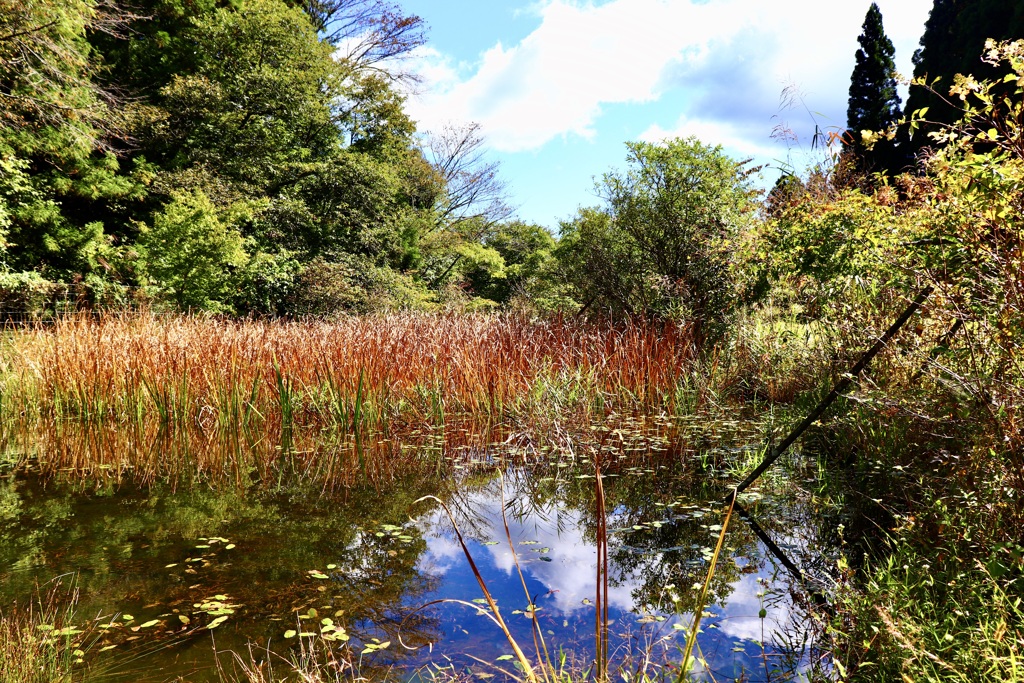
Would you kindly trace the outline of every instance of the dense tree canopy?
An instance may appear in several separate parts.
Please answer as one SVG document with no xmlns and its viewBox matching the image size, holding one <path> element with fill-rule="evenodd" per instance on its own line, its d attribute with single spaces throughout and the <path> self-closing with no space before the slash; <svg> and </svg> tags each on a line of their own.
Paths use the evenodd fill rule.
<svg viewBox="0 0 1024 683">
<path fill-rule="evenodd" d="M 581 209 L 557 237 L 541 226 L 515 221 L 497 165 L 488 159 L 480 126 L 469 123 L 420 132 L 405 111 L 402 59 L 425 40 L 423 21 L 386 0 L 158 0 L 0 0 L 0 299 L 9 307 L 44 313 L 62 296 L 78 305 L 143 304 L 244 314 L 323 315 L 398 307 L 520 308 L 606 314 L 639 314 L 687 321 L 702 339 L 719 339 L 738 301 L 788 273 L 822 281 L 863 274 L 865 245 L 881 238 L 869 228 L 865 200 L 846 197 L 824 216 L 810 205 L 820 181 L 787 176 L 771 193 L 760 216 L 755 209 L 749 168 L 695 139 L 629 144 L 626 169 L 605 174 L 596 185 L 602 206 Z M 903 146 L 884 142 L 871 149 L 861 143 L 860 130 L 883 130 L 897 119 L 900 105 L 892 73 L 893 49 L 874 3 L 865 18 L 850 89 L 848 121 L 859 172 L 901 170 Z M 946 69 L 964 69 L 986 35 L 1019 31 L 1022 11 L 1011 2 L 937 0 L 915 64 L 933 76 Z M 761 253 L 757 265 L 738 270 L 734 264 L 742 253 Z M 754 220 L 764 221 L 756 246 L 748 236 Z"/>
<path fill-rule="evenodd" d="M 147 0 L 128 4 L 82 0 L 3 1 L 0 37 L 0 255 L 0 284 L 5 300 L 46 302 L 48 293 L 74 291 L 79 302 L 160 300 L 187 308 L 278 314 L 333 311 L 303 303 L 312 279 L 335 276 L 348 295 L 319 297 L 355 311 L 366 300 L 430 302 L 437 287 L 466 276 L 467 268 L 451 268 L 444 278 L 436 278 L 460 251 L 484 250 L 501 271 L 500 255 L 479 244 L 487 232 L 462 223 L 486 212 L 488 231 L 509 214 L 477 206 L 503 206 L 496 168 L 482 157 L 473 127 L 468 148 L 445 162 L 423 149 L 395 83 L 407 76 L 389 65 L 424 41 L 422 20 L 385 1 L 367 0 L 291 3 L 280 0 Z M 422 255 L 431 235 L 453 235 L 469 243 L 454 249 L 436 238 L 429 269 Z M 27 283 L 39 291 L 37 298 L 19 296 Z"/>
</svg>

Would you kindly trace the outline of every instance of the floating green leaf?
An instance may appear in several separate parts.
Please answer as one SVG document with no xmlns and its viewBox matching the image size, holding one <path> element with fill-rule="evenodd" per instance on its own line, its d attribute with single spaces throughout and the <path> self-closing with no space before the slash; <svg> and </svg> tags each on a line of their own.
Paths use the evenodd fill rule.
<svg viewBox="0 0 1024 683">
<path fill-rule="evenodd" d="M 211 621 L 206 627 L 209 631 L 217 627 L 223 623 L 228 619 L 228 615 L 223 615 L 225 616 L 220 616 Z"/>
</svg>

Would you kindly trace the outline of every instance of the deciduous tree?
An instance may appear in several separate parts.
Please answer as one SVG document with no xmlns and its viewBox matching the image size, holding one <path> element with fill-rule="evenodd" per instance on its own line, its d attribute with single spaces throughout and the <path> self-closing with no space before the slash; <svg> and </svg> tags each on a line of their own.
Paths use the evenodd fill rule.
<svg viewBox="0 0 1024 683">
<path fill-rule="evenodd" d="M 480 252 L 475 248 L 466 245 L 478 245 L 490 235 L 497 225 L 511 216 L 513 210 L 507 202 L 507 188 L 498 173 L 498 164 L 487 159 L 479 124 L 472 123 L 460 126 L 448 126 L 429 135 L 424 154 L 443 184 L 444 190 L 438 196 L 434 224 L 429 230 L 430 239 L 427 244 L 437 245 L 432 254 L 433 266 L 430 281 L 436 285 L 452 274 L 467 254 Z"/>
<path fill-rule="evenodd" d="M 230 291 L 229 273 L 231 268 L 243 265 L 247 259 L 240 234 L 223 220 L 215 206 L 204 194 L 198 192 L 175 194 L 167 205 L 155 215 L 151 226 L 144 229 L 140 243 L 146 270 L 155 278 L 157 287 L 168 291 L 176 304 L 184 309 L 222 310 Z"/>
<path fill-rule="evenodd" d="M 700 337 L 712 340 L 722 333 L 733 309 L 734 298 L 730 268 L 730 241 L 752 217 L 754 192 L 749 181 L 754 170 L 728 157 L 719 147 L 706 145 L 694 138 L 669 140 L 659 144 L 640 142 L 628 143 L 628 171 L 607 173 L 596 188 L 605 201 L 604 208 L 583 210 L 576 219 L 563 225 L 564 240 L 558 251 L 583 304 L 620 312 L 678 318 L 690 323 Z"/>
</svg>

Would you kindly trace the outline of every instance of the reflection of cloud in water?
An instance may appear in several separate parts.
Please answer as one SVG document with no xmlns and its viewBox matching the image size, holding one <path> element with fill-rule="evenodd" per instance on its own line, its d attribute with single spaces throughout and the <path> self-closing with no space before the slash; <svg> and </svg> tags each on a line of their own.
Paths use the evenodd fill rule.
<svg viewBox="0 0 1024 683">
<path fill-rule="evenodd" d="M 560 501 L 531 506 L 507 491 L 505 500 L 514 502 L 519 515 L 508 514 L 509 529 L 531 594 L 539 594 L 538 601 L 552 628 L 567 627 L 566 631 L 582 635 L 593 628 L 593 606 L 585 603 L 595 598 L 596 553 L 593 539 L 584 535 L 585 527 L 591 520 L 585 512 L 559 507 Z M 703 621 L 700 645 L 716 678 L 727 672 L 748 671 L 761 660 L 761 651 L 774 662 L 786 648 L 786 637 L 803 630 L 787 593 L 788 577 L 776 576 L 771 561 L 761 571 L 744 575 L 730 584 L 730 593 L 723 604 L 707 607 L 715 615 Z M 474 558 L 496 600 L 522 608 L 522 595 L 502 521 L 500 493 L 495 485 L 462 496 L 453 507 Z M 445 577 L 440 592 L 445 596 L 466 598 L 465 589 L 479 595 L 461 548 L 444 511 L 438 510 L 417 521 L 428 547 L 418 562 L 419 571 Z M 645 582 L 639 573 L 623 575 L 616 585 L 608 586 L 611 618 L 622 626 L 619 635 L 635 627 L 634 593 L 640 595 Z M 674 635 L 679 646 L 692 621 L 692 614 L 666 614 L 665 622 L 649 624 L 644 630 L 653 637 Z M 766 588 L 758 579 L 768 579 L 769 595 L 762 601 L 757 594 Z M 808 663 L 806 657 L 798 655 L 793 673 Z M 767 609 L 765 620 L 758 617 L 762 605 Z M 760 673 L 753 673 L 752 681 L 765 680 Z M 461 625 L 463 617 L 458 615 L 453 623 Z M 610 539 L 613 545 L 620 539 L 617 534 Z M 683 627 L 682 631 L 673 629 L 674 624 Z M 461 638 L 457 631 L 449 637 Z"/>
<path fill-rule="evenodd" d="M 530 510 L 530 515 L 517 518 L 508 514 L 509 531 L 516 547 L 520 564 L 526 577 L 540 583 L 553 594 L 541 602 L 546 609 L 565 617 L 585 607 L 583 599 L 594 600 L 596 584 L 596 552 L 593 541 L 583 538 L 583 518 L 578 511 L 558 509 L 554 504 Z M 499 541 L 495 545 L 471 546 L 476 562 L 481 563 L 480 548 L 485 549 L 493 571 L 501 572 L 509 579 L 514 578 L 515 562 L 508 545 L 501 514 L 501 495 L 491 489 L 467 494 L 461 509 L 474 510 L 471 522 L 473 530 L 472 539 L 481 542 Z M 449 521 L 443 511 L 438 511 L 419 521 L 427 542 L 427 551 L 420 560 L 419 569 L 437 575 L 446 573 L 456 561 L 465 561 L 457 540 L 453 538 Z M 609 585 L 609 603 L 612 608 L 629 611 L 633 609 L 632 593 L 639 581 L 626 580 L 619 585 Z M 460 522 L 460 528 L 465 534 L 468 526 Z M 513 500 L 513 493 L 506 491 L 507 500 Z"/>
<path fill-rule="evenodd" d="M 458 561 L 465 561 L 463 552 L 457 540 L 451 536 L 435 534 L 427 535 L 424 528 L 427 545 L 426 551 L 419 558 L 417 564 L 417 571 L 437 576 L 444 576 Z M 435 526 L 432 521 L 431 526 Z"/>
<path fill-rule="evenodd" d="M 788 626 L 792 617 L 789 601 L 777 601 L 771 605 L 765 605 L 767 614 L 764 620 L 758 617 L 762 604 L 757 594 L 762 588 L 757 574 L 748 574 L 732 584 L 732 591 L 726 604 L 715 609 L 719 617 L 713 620 L 721 632 L 735 639 L 772 642 L 772 634 Z"/>
</svg>

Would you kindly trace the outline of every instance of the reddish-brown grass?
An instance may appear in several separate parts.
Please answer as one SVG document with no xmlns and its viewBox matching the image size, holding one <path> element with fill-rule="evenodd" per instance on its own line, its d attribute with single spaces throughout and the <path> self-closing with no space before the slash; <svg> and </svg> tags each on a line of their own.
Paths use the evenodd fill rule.
<svg viewBox="0 0 1024 683">
<path fill-rule="evenodd" d="M 535 410 L 572 406 L 586 410 L 639 409 L 668 400 L 694 354 L 690 336 L 678 326 L 635 321 L 604 325 L 565 319 L 537 321 L 510 315 L 481 316 L 400 314 L 353 318 L 335 322 L 226 321 L 194 317 L 123 314 L 97 318 L 78 316 L 11 334 L 2 357 L 4 412 L 119 421 L 157 417 L 167 421 L 208 422 L 250 420 L 295 422 L 301 424 L 443 420 L 445 415 L 485 416 L 493 421 Z"/>
</svg>

